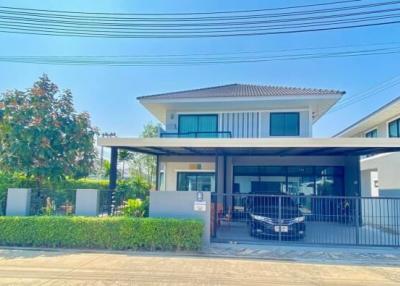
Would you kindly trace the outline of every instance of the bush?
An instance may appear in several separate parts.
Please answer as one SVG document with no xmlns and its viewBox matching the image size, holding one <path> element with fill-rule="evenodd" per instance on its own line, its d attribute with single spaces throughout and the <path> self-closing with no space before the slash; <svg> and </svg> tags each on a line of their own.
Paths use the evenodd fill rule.
<svg viewBox="0 0 400 286">
<path fill-rule="evenodd" d="M 123 215 L 130 217 L 143 217 L 145 213 L 145 206 L 142 200 L 140 199 L 128 199 L 123 207 L 122 211 Z"/>
<path fill-rule="evenodd" d="M 200 250 L 202 243 L 203 222 L 195 220 L 188 220 L 147 218 L 110 217 L 106 218 L 41 216 L 39 217 L 0 217 L 0 245 L 12 246 L 64 248 L 86 248 L 121 249 L 166 250 Z"/>
</svg>

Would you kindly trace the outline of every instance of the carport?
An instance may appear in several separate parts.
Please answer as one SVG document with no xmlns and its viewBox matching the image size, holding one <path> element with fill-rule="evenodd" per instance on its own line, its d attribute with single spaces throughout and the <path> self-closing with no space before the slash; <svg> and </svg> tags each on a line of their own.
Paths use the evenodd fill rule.
<svg viewBox="0 0 400 286">
<path fill-rule="evenodd" d="M 304 238 L 294 240 L 302 243 L 368 245 L 399 245 L 399 216 L 400 206 L 397 198 L 361 197 L 360 156 L 382 153 L 400 151 L 400 139 L 378 138 L 371 139 L 359 138 L 264 138 L 257 139 L 239 138 L 232 139 L 213 138 L 99 138 L 99 145 L 111 148 L 110 190 L 116 189 L 116 177 L 117 149 L 123 149 L 157 156 L 157 190 L 178 191 L 179 187 L 176 182 L 177 164 L 182 163 L 193 165 L 207 166 L 214 175 L 213 200 L 210 208 L 211 214 L 211 235 L 215 241 L 247 241 L 261 243 L 268 241 L 287 241 L 279 225 L 277 236 L 270 239 L 250 233 L 252 222 L 249 203 L 255 196 L 267 199 L 272 196 L 280 200 L 284 197 L 288 197 L 308 212 L 306 216 L 306 234 Z M 190 189 L 194 191 L 205 191 L 201 189 Z M 297 170 L 295 176 L 290 172 Z M 303 170 L 311 173 L 302 174 Z M 165 174 L 162 180 L 160 173 Z M 310 180 L 304 182 L 304 177 Z"/>
</svg>

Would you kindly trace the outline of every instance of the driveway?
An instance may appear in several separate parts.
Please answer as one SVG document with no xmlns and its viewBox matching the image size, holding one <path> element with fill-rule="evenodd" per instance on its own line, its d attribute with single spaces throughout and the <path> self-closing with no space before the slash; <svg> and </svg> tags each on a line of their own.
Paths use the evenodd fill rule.
<svg viewBox="0 0 400 286">
<path fill-rule="evenodd" d="M 156 253 L 114 252 L 46 251 L 0 249 L 0 285 L 7 285 L 230 285 L 364 285 L 400 285 L 400 268 L 392 267 L 381 267 L 342 265 L 312 264 L 293 262 L 243 259 L 214 258 L 208 257 L 178 256 L 172 254 Z"/>
</svg>

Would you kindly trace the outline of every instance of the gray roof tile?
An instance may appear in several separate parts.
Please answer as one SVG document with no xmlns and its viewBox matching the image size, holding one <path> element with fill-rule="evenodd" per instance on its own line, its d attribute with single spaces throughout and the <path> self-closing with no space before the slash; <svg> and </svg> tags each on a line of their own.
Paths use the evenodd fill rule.
<svg viewBox="0 0 400 286">
<path fill-rule="evenodd" d="M 289 87 L 270 86 L 264 85 L 237 84 L 225 85 L 212 87 L 181 91 L 158 94 L 138 97 L 138 99 L 169 99 L 192 98 L 226 97 L 246 97 L 269 96 L 316 96 L 337 94 L 338 95 L 342 95 L 346 92 L 343 91 L 324 89 L 307 88 Z"/>
</svg>

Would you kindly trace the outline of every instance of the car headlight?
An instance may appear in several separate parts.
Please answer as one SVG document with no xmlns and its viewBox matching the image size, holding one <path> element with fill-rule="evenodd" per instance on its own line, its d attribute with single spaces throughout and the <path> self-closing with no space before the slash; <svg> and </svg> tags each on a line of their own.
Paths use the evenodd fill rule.
<svg viewBox="0 0 400 286">
<path fill-rule="evenodd" d="M 250 214 L 253 219 L 256 220 L 271 224 L 273 223 L 271 218 L 265 217 L 263 216 Z"/>
<path fill-rule="evenodd" d="M 304 216 L 300 216 L 302 217 L 297 217 L 293 219 L 293 222 L 296 223 L 304 222 L 305 218 Z"/>
</svg>

